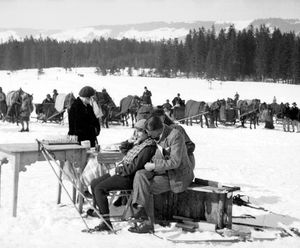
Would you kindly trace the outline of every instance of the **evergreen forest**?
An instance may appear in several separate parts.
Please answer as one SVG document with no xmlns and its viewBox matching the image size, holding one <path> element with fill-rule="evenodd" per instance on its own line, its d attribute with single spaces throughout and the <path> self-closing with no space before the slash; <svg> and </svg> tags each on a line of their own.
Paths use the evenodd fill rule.
<svg viewBox="0 0 300 250">
<path fill-rule="evenodd" d="M 134 69 L 150 69 L 151 76 L 160 77 L 195 77 L 225 81 L 268 81 L 292 84 L 300 84 L 300 37 L 293 32 L 283 33 L 278 29 L 271 30 L 263 25 L 255 29 L 251 26 L 238 32 L 233 26 L 216 34 L 214 27 L 208 30 L 201 28 L 197 30 L 192 30 L 182 39 L 173 39 L 157 41 L 140 41 L 124 38 L 120 40 L 99 38 L 90 42 L 82 42 L 73 40 L 61 42 L 48 38 L 44 39 L 40 38 L 27 37 L 21 41 L 12 38 L 7 42 L 0 44 L 0 69 L 12 71 L 22 69 L 38 68 L 41 73 L 42 68 L 61 67 L 66 69 L 76 67 L 95 67 L 98 74 L 114 74 L 122 69 L 127 69 L 130 76 Z M 140 76 L 149 76 L 149 70 L 145 73 Z"/>
</svg>

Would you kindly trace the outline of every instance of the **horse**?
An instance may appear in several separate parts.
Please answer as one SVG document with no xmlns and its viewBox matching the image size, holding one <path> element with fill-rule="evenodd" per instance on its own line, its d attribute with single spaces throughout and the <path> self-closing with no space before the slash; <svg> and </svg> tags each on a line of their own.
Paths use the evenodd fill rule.
<svg viewBox="0 0 300 250">
<path fill-rule="evenodd" d="M 206 126 L 209 127 L 208 122 L 207 115 L 209 111 L 208 109 L 208 105 L 203 101 L 197 102 L 199 101 L 192 100 L 188 100 L 185 107 L 185 111 L 186 123 L 188 126 L 189 122 L 191 126 L 193 122 L 194 119 L 198 124 L 198 118 L 203 129 L 203 121 L 202 116 L 204 116 L 205 120 Z"/>
<path fill-rule="evenodd" d="M 19 119 L 20 109 L 22 101 L 21 95 L 25 92 L 20 88 L 19 90 L 15 91 L 9 91 L 6 98 L 7 110 L 4 120 L 10 122 L 14 123 L 16 122 L 18 126 L 20 120 Z"/>
<path fill-rule="evenodd" d="M 103 128 L 109 128 L 109 126 L 108 122 L 111 120 L 112 116 L 112 109 L 116 108 L 116 106 L 112 99 L 110 98 L 106 98 L 105 94 L 102 92 L 96 92 L 94 96 L 93 97 L 96 102 L 101 109 L 102 113 L 102 115 L 100 119 L 100 124 L 101 124 Z"/>
<path fill-rule="evenodd" d="M 259 99 L 254 99 L 252 100 L 240 100 L 237 102 L 237 106 L 240 112 L 240 115 L 241 127 L 245 127 L 245 121 L 248 120 L 250 121 L 250 129 L 252 129 L 252 124 L 254 125 L 254 129 L 256 129 L 256 125 L 259 125 L 258 122 L 259 111 L 260 101 Z"/>
<path fill-rule="evenodd" d="M 217 127 L 218 127 L 218 120 L 220 113 L 221 102 L 222 101 L 218 100 L 211 103 L 207 103 L 208 107 L 208 115 L 210 119 L 210 128 Z"/>
<path fill-rule="evenodd" d="M 126 122 L 126 126 L 128 126 L 128 122 L 129 116 L 131 117 L 132 125 L 133 128 L 134 126 L 134 124 L 137 120 L 137 114 L 138 110 L 141 106 L 142 99 L 136 95 L 128 95 L 128 96 L 121 99 L 120 104 L 120 111 L 118 115 L 120 114 L 123 125 L 124 126 Z"/>
</svg>

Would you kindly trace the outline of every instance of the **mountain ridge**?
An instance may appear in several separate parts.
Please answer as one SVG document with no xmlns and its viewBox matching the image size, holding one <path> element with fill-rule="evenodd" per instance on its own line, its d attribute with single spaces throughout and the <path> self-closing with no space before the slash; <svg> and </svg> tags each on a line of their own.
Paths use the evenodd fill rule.
<svg viewBox="0 0 300 250">
<path fill-rule="evenodd" d="M 27 37 L 40 38 L 48 38 L 55 39 L 59 41 L 73 40 L 87 42 L 101 37 L 119 39 L 125 38 L 141 40 L 151 40 L 158 41 L 164 39 L 175 38 L 182 39 L 188 34 L 189 30 L 197 30 L 200 28 L 211 29 L 213 25 L 217 33 L 222 29 L 227 29 L 230 25 L 234 25 L 237 30 L 241 30 L 247 28 L 251 25 L 256 28 L 263 24 L 270 28 L 271 31 L 278 27 L 282 32 L 295 32 L 296 36 L 300 34 L 300 19 L 265 18 L 264 19 L 260 19 L 241 21 L 205 21 L 183 22 L 152 22 L 131 24 L 109 25 L 101 25 L 89 26 L 77 28 L 60 30 L 58 29 L 37 29 L 15 28 L 11 29 L 7 28 L 0 28 L 0 42 L 6 42 L 12 37 L 17 40 L 21 40 Z"/>
</svg>

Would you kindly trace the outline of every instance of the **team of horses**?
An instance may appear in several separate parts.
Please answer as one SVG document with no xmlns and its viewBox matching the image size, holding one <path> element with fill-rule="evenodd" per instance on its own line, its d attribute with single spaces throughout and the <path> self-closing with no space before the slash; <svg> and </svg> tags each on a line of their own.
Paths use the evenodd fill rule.
<svg viewBox="0 0 300 250">
<path fill-rule="evenodd" d="M 181 106 L 174 106 L 171 119 L 190 125 L 194 123 L 200 124 L 202 128 L 204 124 L 208 127 L 218 127 L 219 124 L 228 125 L 233 125 L 239 120 L 241 124 L 240 127 L 245 127 L 246 120 L 250 122 L 250 129 L 255 128 L 259 123 L 263 110 L 270 108 L 276 119 L 282 118 L 282 111 L 285 105 L 275 103 L 269 104 L 261 103 L 259 99 L 246 100 L 242 100 L 227 98 L 227 100 L 222 99 L 212 102 L 189 100 Z M 141 97 L 134 95 L 129 95 L 121 99 L 120 106 L 116 106 L 112 99 L 108 101 L 103 97 L 103 93 L 97 91 L 93 98 L 99 109 L 101 109 L 101 116 L 100 121 L 103 127 L 109 128 L 109 123 L 117 122 L 127 126 L 131 123 L 132 128 L 138 119 L 148 117 L 152 110 L 152 106 L 143 103 Z M 6 101 L 7 105 L 7 112 L 4 119 L 11 122 L 20 122 L 20 115 L 22 103 L 25 99 L 29 99 L 32 107 L 33 96 L 20 89 L 15 91 L 10 91 L 7 95 Z M 35 104 L 36 112 L 37 116 L 44 115 L 43 121 L 58 121 L 55 117 L 59 117 L 59 122 L 62 118 L 62 115 L 65 110 L 69 110 L 75 98 L 73 94 L 69 93 L 61 98 L 56 99 L 63 101 L 62 110 L 58 111 L 54 108 L 57 104 Z M 34 110 L 32 109 L 29 114 Z"/>
</svg>

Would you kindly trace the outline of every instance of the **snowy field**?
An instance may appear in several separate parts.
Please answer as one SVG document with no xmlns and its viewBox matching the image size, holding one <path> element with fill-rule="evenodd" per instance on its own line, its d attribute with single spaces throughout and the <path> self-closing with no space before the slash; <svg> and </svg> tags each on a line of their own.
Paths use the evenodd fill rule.
<svg viewBox="0 0 300 250">
<path fill-rule="evenodd" d="M 252 203 L 278 214 L 237 206 L 233 206 L 233 215 L 251 214 L 257 218 L 257 223 L 262 225 L 300 228 L 300 160 L 299 156 L 300 146 L 300 133 L 284 133 L 280 124 L 276 124 L 274 130 L 265 130 L 262 123 L 256 130 L 222 126 L 214 129 L 202 128 L 198 125 L 188 126 L 183 125 L 189 135 L 196 145 L 195 155 L 196 159 L 195 177 L 207 179 L 242 187 L 240 193 L 249 196 Z M 210 243 L 194 244 L 175 244 L 151 235 L 136 235 L 127 231 L 129 225 L 125 222 L 114 223 L 115 229 L 120 229 L 116 235 L 106 233 L 88 234 L 80 232 L 85 227 L 67 196 L 63 193 L 61 206 L 56 205 L 57 187 L 57 180 L 50 167 L 46 162 L 38 162 L 27 167 L 27 172 L 20 172 L 18 210 L 18 218 L 12 217 L 12 172 L 11 163 L 2 166 L 1 186 L 0 229 L 0 247 L 120 247 L 148 247 L 220 247 L 300 247 L 300 237 L 286 237 L 271 241 L 263 241 L 215 244 Z M 44 69 L 45 74 L 38 78 L 36 70 L 21 70 L 10 74 L 6 71 L 0 71 L 0 85 L 5 93 L 22 87 L 23 90 L 34 95 L 34 103 L 40 103 L 55 88 L 61 93 L 73 92 L 76 97 L 81 87 L 89 85 L 100 91 L 105 87 L 118 106 L 121 98 L 131 94 L 141 96 L 145 85 L 151 91 L 154 105 L 161 105 L 168 99 L 172 100 L 179 92 L 184 100 L 193 99 L 199 101 L 214 101 L 218 98 L 233 97 L 236 91 L 240 94 L 240 99 L 249 99 L 258 98 L 270 104 L 275 95 L 278 102 L 300 103 L 300 86 L 247 82 L 213 82 L 211 87 L 207 81 L 198 79 L 176 79 L 129 77 L 125 76 L 97 76 L 92 68 L 79 68 L 66 73 L 64 69 Z M 68 124 L 39 123 L 35 118 L 36 114 L 32 113 L 29 133 L 18 133 L 19 128 L 14 124 L 0 122 L 0 143 L 34 142 L 36 138 L 42 139 L 67 135 Z M 98 139 L 101 145 L 121 142 L 132 134 L 132 128 L 113 125 L 108 129 L 102 129 Z M 198 232 L 185 235 L 189 238 L 199 239 L 210 235 Z M 175 231 L 174 226 L 170 229 L 155 225 L 156 232 L 163 234 L 165 230 Z M 99 223 L 96 218 L 88 218 L 87 222 L 91 228 Z M 65 181 L 67 186 L 71 191 L 71 186 Z M 77 75 L 84 74 L 84 78 Z"/>
</svg>

